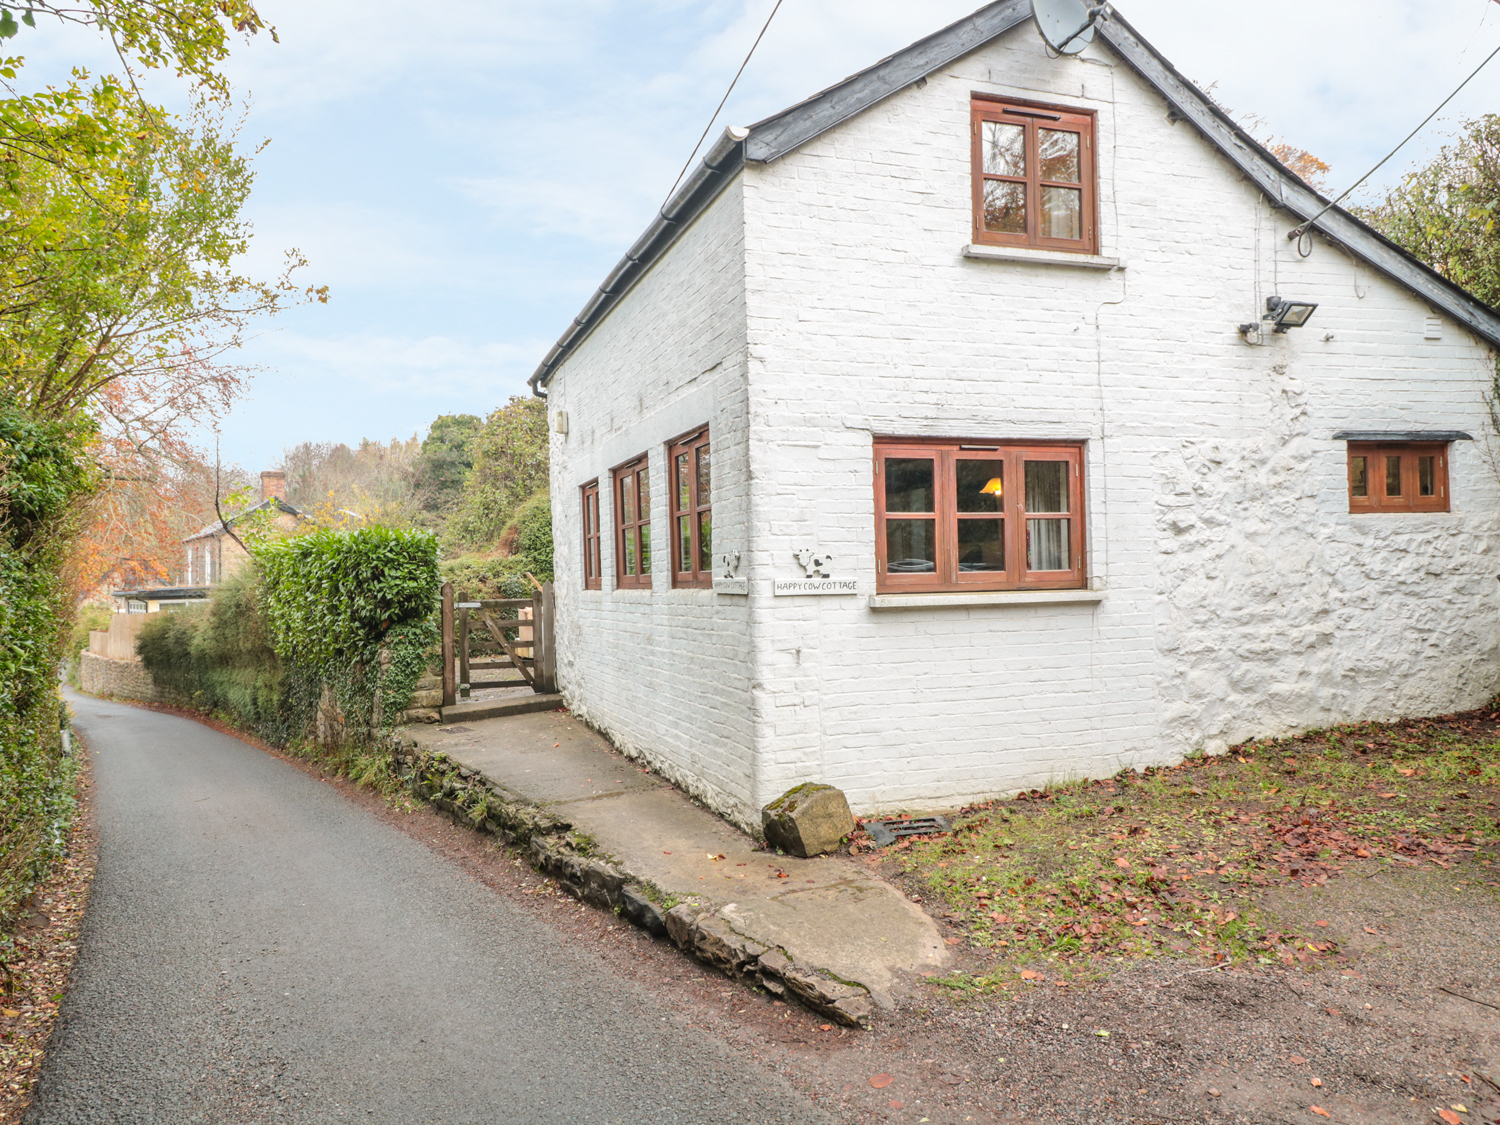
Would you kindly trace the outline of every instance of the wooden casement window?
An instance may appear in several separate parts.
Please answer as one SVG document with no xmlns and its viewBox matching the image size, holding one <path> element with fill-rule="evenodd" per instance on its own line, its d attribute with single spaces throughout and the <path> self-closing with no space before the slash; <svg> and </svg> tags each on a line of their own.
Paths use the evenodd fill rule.
<svg viewBox="0 0 1500 1125">
<path fill-rule="evenodd" d="M 647 455 L 642 456 L 613 470 L 614 509 L 616 533 L 616 588 L 651 588 L 651 545 L 649 468 Z"/>
<path fill-rule="evenodd" d="M 977 97 L 972 100 L 972 174 L 974 242 L 1097 254 L 1097 198 L 1093 113 Z"/>
<path fill-rule="evenodd" d="M 875 501 L 877 524 L 877 591 L 908 592 L 1081 588 L 1086 584 L 1081 444 L 1025 444 L 1000 442 L 878 439 L 875 444 Z"/>
<path fill-rule="evenodd" d="M 678 587 L 712 587 L 712 545 L 710 437 L 706 426 L 678 439 L 669 446 L 669 485 L 672 515 L 673 586 Z"/>
<path fill-rule="evenodd" d="M 1450 510 L 1448 470 L 1448 448 L 1446 443 L 1374 443 L 1350 442 L 1348 446 L 1348 471 L 1349 505 L 1351 513 L 1372 512 L 1445 512 Z"/>
<path fill-rule="evenodd" d="M 596 478 L 581 487 L 583 543 L 583 565 L 584 585 L 586 589 L 601 589 L 601 541 L 599 499 L 599 483 Z"/>
</svg>

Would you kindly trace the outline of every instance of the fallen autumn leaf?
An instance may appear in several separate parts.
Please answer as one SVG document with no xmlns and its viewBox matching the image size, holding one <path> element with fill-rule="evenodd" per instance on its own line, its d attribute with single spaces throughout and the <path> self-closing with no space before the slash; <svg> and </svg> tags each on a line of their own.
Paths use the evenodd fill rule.
<svg viewBox="0 0 1500 1125">
<path fill-rule="evenodd" d="M 1309 1107 L 1312 1113 L 1325 1117 L 1331 1117 L 1331 1114 L 1323 1108 L 1314 1105 Z"/>
<path fill-rule="evenodd" d="M 893 1076 L 887 1073 L 881 1073 L 871 1077 L 869 1081 L 870 1086 L 878 1089 L 887 1087 L 894 1081 Z"/>
</svg>

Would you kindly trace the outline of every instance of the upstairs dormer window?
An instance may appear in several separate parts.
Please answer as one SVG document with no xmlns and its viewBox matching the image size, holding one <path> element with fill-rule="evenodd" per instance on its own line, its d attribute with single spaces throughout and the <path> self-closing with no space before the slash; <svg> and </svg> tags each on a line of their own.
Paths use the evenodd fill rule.
<svg viewBox="0 0 1500 1125">
<path fill-rule="evenodd" d="M 1094 114 L 1073 110 L 977 97 L 971 103 L 974 243 L 1097 254 L 1097 237 Z"/>
</svg>

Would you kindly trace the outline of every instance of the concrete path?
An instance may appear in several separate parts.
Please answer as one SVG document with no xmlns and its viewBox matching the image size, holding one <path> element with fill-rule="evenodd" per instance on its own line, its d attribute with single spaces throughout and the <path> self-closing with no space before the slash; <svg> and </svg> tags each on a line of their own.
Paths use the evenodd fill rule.
<svg viewBox="0 0 1500 1125">
<path fill-rule="evenodd" d="M 414 839 L 378 821 L 302 771 L 239 741 L 179 717 L 73 696 L 78 725 L 93 754 L 100 849 L 97 873 L 74 976 L 27 1125 L 278 1122 L 552 1122 L 801 1123 L 827 1119 L 783 1080 L 732 1054 L 722 1042 L 687 1026 L 668 1000 L 618 978 L 534 917 L 474 882 Z"/>
<path fill-rule="evenodd" d="M 879 1005 L 890 1006 L 905 976 L 937 970 L 946 960 L 946 948 L 932 919 L 890 885 L 847 858 L 825 856 L 807 860 L 755 851 L 753 839 L 697 805 L 665 781 L 622 757 L 599 735 L 561 711 L 471 721 L 444 727 L 411 727 L 405 732 L 428 751 L 440 751 L 461 765 L 482 773 L 490 782 L 565 818 L 599 845 L 621 869 L 679 899 L 694 898 L 711 907 L 742 936 L 787 953 L 793 960 L 865 986 Z"/>
</svg>

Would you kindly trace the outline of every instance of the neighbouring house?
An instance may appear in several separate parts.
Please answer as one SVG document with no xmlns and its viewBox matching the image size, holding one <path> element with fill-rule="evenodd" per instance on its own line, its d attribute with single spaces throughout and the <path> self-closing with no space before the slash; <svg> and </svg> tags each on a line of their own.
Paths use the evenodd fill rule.
<svg viewBox="0 0 1500 1125">
<path fill-rule="evenodd" d="M 267 513 L 274 528 L 284 534 L 293 531 L 299 522 L 306 518 L 302 512 L 286 502 L 286 474 L 281 471 L 265 471 L 260 474 L 261 486 L 261 501 L 224 521 L 217 521 L 184 540 L 186 585 L 211 586 L 237 571 L 248 558 L 246 550 L 229 531 L 262 513 Z"/>
<path fill-rule="evenodd" d="M 1057 57 L 1035 34 L 1028 0 L 1001 0 L 758 125 L 727 131 L 599 289 L 531 379 L 548 400 L 556 555 L 557 673 L 569 707 L 741 824 L 794 783 L 817 780 L 844 788 L 857 812 L 928 808 L 1215 751 L 1252 736 L 1478 705 L 1500 688 L 1500 490 L 1487 408 L 1500 316 L 1325 200 L 1280 164 L 1116 15 L 1077 57 Z"/>
<path fill-rule="evenodd" d="M 212 586 L 241 567 L 248 554 L 227 530 L 243 524 L 255 514 L 265 512 L 275 528 L 284 533 L 292 531 L 304 515 L 285 501 L 285 473 L 278 471 L 261 472 L 261 501 L 224 521 L 219 521 L 184 539 L 186 583 L 176 586 L 143 585 L 110 591 L 116 608 L 107 630 L 91 631 L 89 645 L 80 657 L 79 682 L 85 691 L 151 700 L 156 697 L 154 685 L 136 653 L 135 643 L 147 615 L 208 603 Z"/>
</svg>

